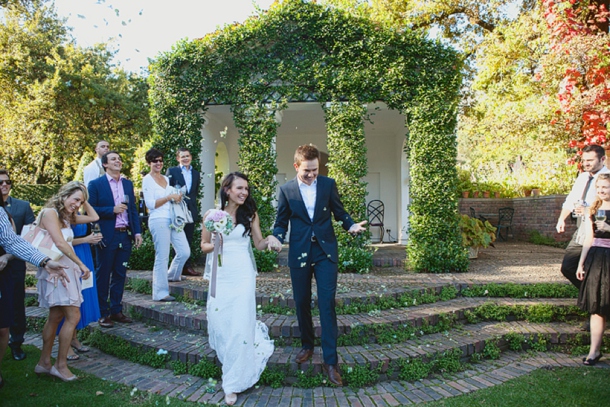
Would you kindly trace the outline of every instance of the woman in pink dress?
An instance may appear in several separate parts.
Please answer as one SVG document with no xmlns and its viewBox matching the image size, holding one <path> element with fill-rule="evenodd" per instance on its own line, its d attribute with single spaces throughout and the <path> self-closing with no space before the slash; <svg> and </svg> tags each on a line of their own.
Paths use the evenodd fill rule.
<svg viewBox="0 0 610 407">
<path fill-rule="evenodd" d="M 64 254 L 58 262 L 67 267 L 66 272 L 71 280 L 65 287 L 54 282 L 45 269 L 39 268 L 37 275 L 38 280 L 37 287 L 40 307 L 49 308 L 49 315 L 43 330 L 43 346 L 40 359 L 35 369 L 36 374 L 49 374 L 57 377 L 65 381 L 71 381 L 77 378 L 69 369 L 67 363 L 67 355 L 75 328 L 80 319 L 80 306 L 83 300 L 81 292 L 81 277 L 85 280 L 90 278 L 90 270 L 78 257 L 72 248 L 73 232 L 70 225 L 95 222 L 100 218 L 87 201 L 88 197 L 87 189 L 84 184 L 75 180 L 61 187 L 59 192 L 48 201 L 38 217 L 37 224 L 49 234 L 57 248 Z M 59 334 L 59 342 L 58 355 L 54 365 L 51 360 L 51 353 L 58 325 L 64 318 L 65 320 Z M 76 216 L 81 205 L 86 215 Z"/>
</svg>

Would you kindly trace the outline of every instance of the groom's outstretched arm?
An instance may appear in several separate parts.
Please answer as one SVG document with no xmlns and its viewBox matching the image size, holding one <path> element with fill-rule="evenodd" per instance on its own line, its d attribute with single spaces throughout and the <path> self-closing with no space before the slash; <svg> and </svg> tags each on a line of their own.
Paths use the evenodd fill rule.
<svg viewBox="0 0 610 407">
<path fill-rule="evenodd" d="M 274 225 L 273 234 L 282 244 L 285 239 L 288 228 L 289 223 L 291 214 L 291 210 L 284 192 L 281 187 L 278 196 L 278 204 L 276 220 Z"/>
</svg>

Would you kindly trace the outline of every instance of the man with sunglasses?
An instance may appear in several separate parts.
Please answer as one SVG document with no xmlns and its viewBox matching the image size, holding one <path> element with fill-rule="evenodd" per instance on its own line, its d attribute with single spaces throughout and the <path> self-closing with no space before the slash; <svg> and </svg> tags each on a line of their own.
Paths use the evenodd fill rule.
<svg viewBox="0 0 610 407">
<path fill-rule="evenodd" d="M 8 256 L 13 259 L 7 262 L 5 272 L 10 272 L 14 284 L 13 303 L 14 316 L 12 325 L 10 328 L 10 335 L 9 346 L 11 350 L 13 358 L 18 361 L 25 359 L 26 355 L 21 346 L 24 341 L 24 337 L 26 330 L 26 319 L 24 299 L 25 297 L 25 284 L 26 266 L 24 261 L 6 254 L 0 257 Z M 0 168 L 0 189 L 5 206 L 6 211 L 10 214 L 14 222 L 17 235 L 21 234 L 22 229 L 24 225 L 31 224 L 36 220 L 29 202 L 24 200 L 14 198 L 9 195 L 12 187 L 12 182 L 7 171 Z"/>
</svg>

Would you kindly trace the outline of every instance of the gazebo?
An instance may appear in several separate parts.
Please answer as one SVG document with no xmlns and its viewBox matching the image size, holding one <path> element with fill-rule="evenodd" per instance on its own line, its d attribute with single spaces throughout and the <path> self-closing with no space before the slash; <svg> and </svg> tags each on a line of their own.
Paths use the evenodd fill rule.
<svg viewBox="0 0 610 407">
<path fill-rule="evenodd" d="M 324 154 L 324 172 L 336 179 L 347 210 L 357 219 L 366 219 L 366 203 L 375 198 L 385 203 L 385 229 L 390 231 L 390 239 L 406 245 L 410 266 L 418 270 L 439 271 L 465 270 L 467 263 L 457 226 L 456 159 L 455 127 L 461 64 L 456 52 L 409 30 L 399 31 L 387 29 L 367 19 L 354 17 L 340 10 L 300 0 L 285 0 L 241 24 L 228 26 L 201 39 L 180 42 L 152 64 L 150 77 L 152 118 L 158 136 L 154 144 L 168 152 L 182 146 L 190 147 L 204 175 L 202 208 L 213 208 L 216 190 L 214 174 L 238 170 L 248 173 L 258 202 L 262 228 L 271 228 L 275 214 L 273 205 L 277 187 L 294 176 L 292 156 L 297 145 L 313 142 Z M 379 240 L 378 231 L 373 230 L 372 241 Z"/>
</svg>

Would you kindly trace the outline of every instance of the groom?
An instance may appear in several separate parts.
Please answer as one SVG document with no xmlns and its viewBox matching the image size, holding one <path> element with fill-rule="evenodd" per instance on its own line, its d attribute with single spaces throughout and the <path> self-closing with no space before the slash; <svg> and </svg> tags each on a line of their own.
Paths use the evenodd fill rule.
<svg viewBox="0 0 610 407">
<path fill-rule="evenodd" d="M 318 176 L 319 164 L 319 151 L 312 144 L 298 147 L 294 157 L 294 167 L 297 172 L 297 177 L 282 186 L 279 192 L 277 217 L 269 245 L 279 252 L 290 222 L 291 229 L 289 251 L 288 257 L 297 316 L 301 334 L 302 348 L 295 358 L 297 363 L 303 363 L 312 358 L 315 338 L 311 314 L 311 289 L 312 275 L 315 275 L 318 291 L 318 303 L 322 330 L 321 339 L 324 362 L 323 369 L 328 375 L 330 382 L 338 386 L 342 386 L 342 379 L 338 368 L 337 341 L 338 334 L 335 307 L 338 267 L 338 247 L 331 220 L 331 214 L 342 223 L 343 228 L 351 233 L 358 233 L 364 230 L 365 221 L 356 224 L 345 210 L 341 202 L 335 182 L 332 178 Z"/>
</svg>

